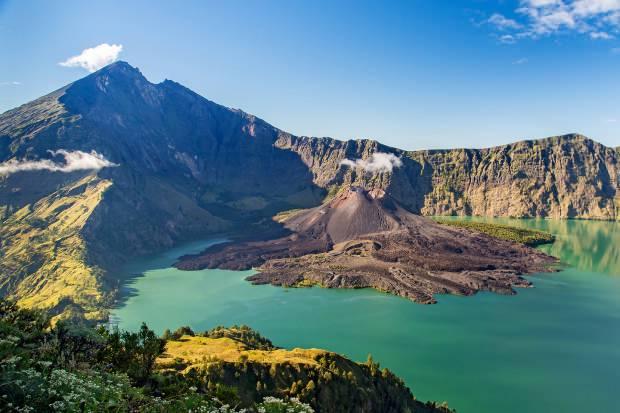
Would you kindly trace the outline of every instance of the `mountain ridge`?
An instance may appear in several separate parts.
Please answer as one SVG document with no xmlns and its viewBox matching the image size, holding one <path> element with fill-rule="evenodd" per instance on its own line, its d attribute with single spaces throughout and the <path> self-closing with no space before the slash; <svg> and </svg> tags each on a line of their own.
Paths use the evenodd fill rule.
<svg viewBox="0 0 620 413">
<path fill-rule="evenodd" d="M 571 134 L 532 140 L 526 140 L 491 148 L 406 151 L 389 147 L 373 140 L 334 141 L 322 138 L 294 137 L 278 142 L 280 146 L 297 152 L 313 172 L 315 181 L 320 186 L 349 184 L 376 187 L 386 190 L 412 211 L 426 215 L 476 215 L 617 220 L 619 215 L 617 194 L 620 173 L 618 152 L 580 134 Z M 394 169 L 390 178 L 382 174 L 370 176 L 340 169 L 342 160 L 352 157 L 367 158 L 377 150 L 399 155 L 403 161 L 403 167 Z M 528 200 L 528 187 L 536 187 L 538 200 Z M 586 167 L 577 176 L 576 180 L 571 168 Z M 517 196 L 507 199 L 502 195 L 509 191 Z M 547 172 L 554 174 L 549 180 L 542 176 Z M 527 179 L 527 171 L 531 171 L 535 179 Z M 490 167 L 492 174 L 485 174 Z M 420 188 L 425 192 L 420 197 Z"/>
</svg>

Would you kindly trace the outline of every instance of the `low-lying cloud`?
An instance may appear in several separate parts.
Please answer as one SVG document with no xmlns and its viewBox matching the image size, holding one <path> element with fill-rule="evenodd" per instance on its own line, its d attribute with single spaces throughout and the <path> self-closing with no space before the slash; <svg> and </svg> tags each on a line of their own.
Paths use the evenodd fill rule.
<svg viewBox="0 0 620 413">
<path fill-rule="evenodd" d="M 391 153 L 375 152 L 367 160 L 359 159 L 353 160 L 345 159 L 341 161 L 341 165 L 347 166 L 353 168 L 361 168 L 370 173 L 381 172 L 392 172 L 394 168 L 402 167 L 402 162 L 401 158 Z"/>
<path fill-rule="evenodd" d="M 92 73 L 117 60 L 124 47 L 119 44 L 112 44 L 104 43 L 92 48 L 84 49 L 79 55 L 71 57 L 64 61 L 59 63 L 61 66 L 68 67 L 81 67 Z"/>
<path fill-rule="evenodd" d="M 64 162 L 60 163 L 51 159 L 29 160 L 17 160 L 13 159 L 0 164 L 0 175 L 8 175 L 23 171 L 36 171 L 45 170 L 53 172 L 62 172 L 66 173 L 81 170 L 98 170 L 108 167 L 120 166 L 108 160 L 102 155 L 94 151 L 89 152 L 61 150 L 49 151 L 53 156 L 63 156 Z"/>
</svg>

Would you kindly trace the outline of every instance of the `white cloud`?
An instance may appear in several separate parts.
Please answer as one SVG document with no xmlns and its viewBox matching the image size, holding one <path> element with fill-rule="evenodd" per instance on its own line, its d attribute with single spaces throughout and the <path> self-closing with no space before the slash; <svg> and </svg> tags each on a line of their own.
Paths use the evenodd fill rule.
<svg viewBox="0 0 620 413">
<path fill-rule="evenodd" d="M 590 32 L 589 34 L 592 39 L 597 39 L 610 40 L 614 38 L 614 36 L 606 32 Z"/>
<path fill-rule="evenodd" d="M 617 121 L 617 119 L 613 118 L 609 119 L 607 119 L 607 122 L 610 123 L 616 123 Z"/>
<path fill-rule="evenodd" d="M 513 62 L 513 65 L 520 65 L 525 64 L 529 62 L 529 59 L 527 58 L 521 58 Z"/>
<path fill-rule="evenodd" d="M 615 38 L 614 33 L 620 32 L 620 0 L 520 0 L 519 7 L 514 10 L 514 16 L 507 17 L 497 13 L 493 14 L 487 21 L 495 26 L 496 31 L 503 32 L 500 41 L 504 43 L 513 43 L 520 39 L 527 38 L 536 39 L 542 37 L 570 33 L 574 33 L 586 35 L 595 40 L 607 40 Z"/>
<path fill-rule="evenodd" d="M 507 34 L 499 37 L 499 41 L 502 43 L 507 44 L 512 44 L 516 43 L 517 40 L 515 36 L 508 34 Z"/>
<path fill-rule="evenodd" d="M 402 166 L 402 161 L 400 157 L 390 153 L 376 152 L 371 155 L 369 159 L 366 160 L 362 159 L 350 160 L 345 158 L 340 164 L 346 166 L 353 168 L 361 168 L 370 173 L 379 172 L 392 172 L 393 168 Z"/>
<path fill-rule="evenodd" d="M 64 61 L 59 63 L 61 66 L 68 67 L 81 67 L 91 72 L 93 72 L 117 60 L 124 47 L 119 44 L 111 44 L 104 43 L 95 47 L 84 49 L 79 55 L 71 57 Z"/>
<path fill-rule="evenodd" d="M 620 0 L 575 0 L 572 4 L 575 14 L 583 16 L 587 16 L 607 13 L 616 11 L 620 10 Z"/>
<path fill-rule="evenodd" d="M 512 19 L 507 18 L 501 14 L 495 13 L 488 20 L 489 23 L 495 26 L 500 30 L 513 29 L 518 29 L 522 27 L 518 22 Z"/>
<path fill-rule="evenodd" d="M 54 156 L 62 156 L 64 159 L 64 163 L 58 163 L 51 159 L 31 160 L 20 160 L 12 159 L 6 162 L 0 164 L 0 175 L 9 175 L 17 172 L 24 171 L 46 170 L 54 172 L 71 172 L 81 170 L 98 170 L 108 167 L 115 167 L 119 165 L 109 161 L 102 155 L 93 150 L 90 153 L 77 150 L 75 151 L 62 150 L 48 151 Z"/>
<path fill-rule="evenodd" d="M 0 86 L 18 86 L 22 84 L 21 82 L 15 81 L 6 81 L 4 82 L 0 82 Z"/>
<path fill-rule="evenodd" d="M 555 5 L 561 2 L 561 0 L 530 0 L 526 2 L 528 3 L 534 7 L 543 7 L 553 5 Z"/>
<path fill-rule="evenodd" d="M 611 51 L 612 54 L 620 54 L 620 48 L 612 48 Z"/>
</svg>

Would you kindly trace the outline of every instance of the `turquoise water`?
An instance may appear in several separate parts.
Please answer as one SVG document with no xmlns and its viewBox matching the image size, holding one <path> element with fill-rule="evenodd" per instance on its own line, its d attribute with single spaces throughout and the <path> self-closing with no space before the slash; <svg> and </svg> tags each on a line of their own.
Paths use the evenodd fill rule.
<svg viewBox="0 0 620 413">
<path fill-rule="evenodd" d="M 313 347 L 330 349 L 356 360 L 365 360 L 368 353 L 403 378 L 420 400 L 445 400 L 460 413 L 511 412 L 567 412 L 620 411 L 617 394 L 620 387 L 620 224 L 605 222 L 522 220 L 494 220 L 549 231 L 557 235 L 556 243 L 541 248 L 561 259 L 566 266 L 560 273 L 532 275 L 535 288 L 519 290 L 515 297 L 483 293 L 471 297 L 439 296 L 439 304 L 426 306 L 370 290 L 286 289 L 269 286 L 253 286 L 243 280 L 250 272 L 211 270 L 182 272 L 170 267 L 176 256 L 201 250 L 207 243 L 196 243 L 156 256 L 134 262 L 127 271 L 144 275 L 128 284 L 133 293 L 122 306 L 113 312 L 113 319 L 122 328 L 135 330 L 143 320 L 157 331 L 187 324 L 200 331 L 217 325 L 248 324 L 282 347 Z"/>
</svg>

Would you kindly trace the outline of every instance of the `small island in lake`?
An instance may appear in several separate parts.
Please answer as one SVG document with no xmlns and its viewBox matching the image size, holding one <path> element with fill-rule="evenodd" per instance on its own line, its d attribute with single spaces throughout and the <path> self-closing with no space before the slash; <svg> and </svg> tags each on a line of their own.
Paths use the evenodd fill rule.
<svg viewBox="0 0 620 413">
<path fill-rule="evenodd" d="M 548 271 L 556 259 L 519 242 L 490 235 L 479 229 L 445 225 L 407 211 L 382 190 L 368 190 L 354 185 L 342 190 L 332 199 L 317 207 L 292 213 L 282 219 L 282 223 L 292 233 L 276 239 L 215 245 L 198 255 L 182 257 L 175 267 L 184 270 L 215 268 L 239 270 L 257 268 L 258 273 L 247 278 L 254 284 L 270 284 L 282 286 L 305 286 L 318 285 L 330 288 L 372 288 L 408 298 L 418 303 L 436 303 L 434 295 L 440 293 L 471 295 L 481 290 L 514 295 L 513 287 L 527 287 L 532 284 L 521 276 L 530 273 Z"/>
</svg>

